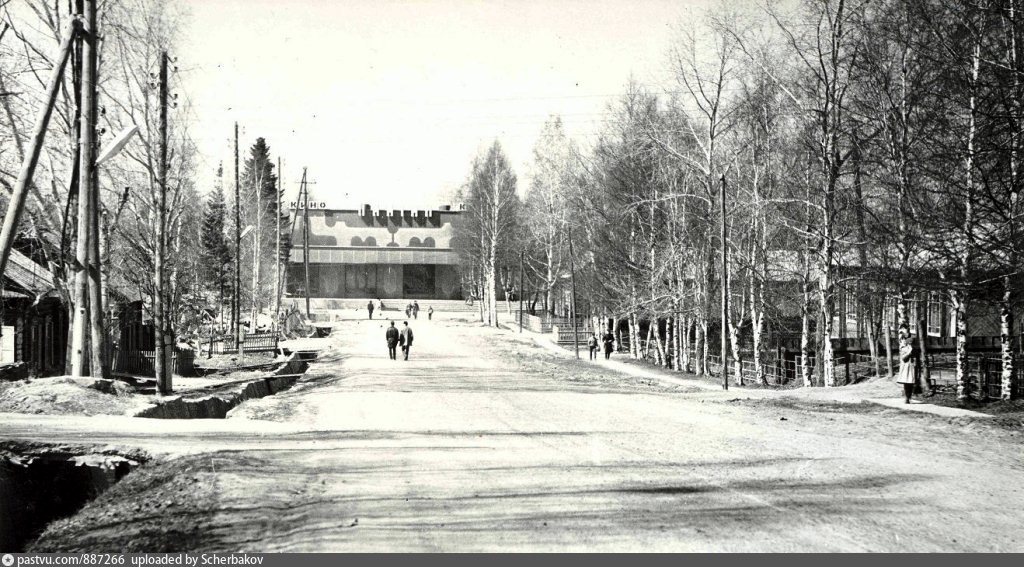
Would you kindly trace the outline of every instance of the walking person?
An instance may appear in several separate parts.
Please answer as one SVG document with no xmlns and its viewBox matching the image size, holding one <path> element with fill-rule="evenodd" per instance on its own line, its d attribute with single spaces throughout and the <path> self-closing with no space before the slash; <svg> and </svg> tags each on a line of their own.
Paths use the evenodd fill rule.
<svg viewBox="0 0 1024 567">
<path fill-rule="evenodd" d="M 604 352 L 606 360 L 609 360 L 614 347 L 614 336 L 610 331 L 606 331 L 606 332 L 603 336 Z"/>
<path fill-rule="evenodd" d="M 374 309 L 375 307 L 373 302 L 372 300 L 368 302 L 367 307 L 369 318 L 372 321 Z"/>
<path fill-rule="evenodd" d="M 899 339 L 900 347 L 899 351 L 900 361 L 900 369 L 897 378 L 897 383 L 902 384 L 905 404 L 910 404 L 914 390 L 916 379 L 916 370 L 914 358 L 914 351 L 909 333 L 901 329 Z"/>
<path fill-rule="evenodd" d="M 418 313 L 420 309 L 418 303 L 419 302 L 414 300 L 412 308 L 413 317 L 414 319 L 418 319 Z"/>
<path fill-rule="evenodd" d="M 432 320 L 432 316 L 434 312 L 432 306 L 429 306 L 427 312 L 428 316 L 428 320 Z"/>
<path fill-rule="evenodd" d="M 396 348 L 399 342 L 400 338 L 398 329 L 395 328 L 393 320 L 386 332 L 386 340 L 389 352 L 389 358 L 396 361 L 397 357 Z"/>
<path fill-rule="evenodd" d="M 411 317 L 412 313 L 412 305 L 410 302 L 406 307 L 405 311 L 406 315 L 407 318 Z"/>
<path fill-rule="evenodd" d="M 598 340 L 596 336 L 596 333 L 592 333 L 591 337 L 588 339 L 589 355 L 589 360 L 596 360 L 597 358 Z"/>
<path fill-rule="evenodd" d="M 410 348 L 413 342 L 413 333 L 406 320 L 403 324 L 404 326 L 400 333 L 400 337 L 399 341 L 402 346 L 404 356 L 404 360 L 408 360 Z"/>
</svg>

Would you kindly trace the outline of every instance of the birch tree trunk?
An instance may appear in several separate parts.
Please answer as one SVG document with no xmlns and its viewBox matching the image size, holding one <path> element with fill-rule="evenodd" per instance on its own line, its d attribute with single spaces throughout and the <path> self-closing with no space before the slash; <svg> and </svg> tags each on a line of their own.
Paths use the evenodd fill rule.
<svg viewBox="0 0 1024 567">
<path fill-rule="evenodd" d="M 701 360 L 699 361 L 701 365 L 703 375 L 710 375 L 709 362 L 709 346 L 708 335 L 709 325 L 706 317 L 701 323 L 701 329 L 703 338 L 702 343 Z"/>
<path fill-rule="evenodd" d="M 752 309 L 753 361 L 755 373 L 755 381 L 763 385 L 769 385 L 763 370 L 762 336 L 764 321 L 763 294 L 763 286 L 757 291 L 752 290 L 752 296 L 751 301 L 752 305 L 757 306 Z"/>
<path fill-rule="evenodd" d="M 918 333 L 920 372 L 919 377 L 922 393 L 925 395 L 931 395 L 930 366 L 929 366 L 927 346 L 927 324 L 926 319 L 919 319 L 918 324 Z"/>
<path fill-rule="evenodd" d="M 668 317 L 666 320 L 666 345 L 667 354 L 664 367 L 669 368 L 678 367 L 678 352 L 676 349 L 676 342 L 674 334 L 674 312 L 673 315 Z"/>
<path fill-rule="evenodd" d="M 962 402 L 967 399 L 967 389 L 968 363 L 967 348 L 968 324 L 966 314 L 966 294 L 962 291 L 958 290 L 953 292 L 953 303 L 956 320 L 956 398 Z"/>
<path fill-rule="evenodd" d="M 894 376 L 893 358 L 892 349 L 892 342 L 891 329 L 889 325 L 885 325 L 885 346 L 887 365 L 888 378 L 892 379 Z"/>
<path fill-rule="evenodd" d="M 663 343 L 661 339 L 659 325 L 657 319 L 651 322 L 650 327 L 649 334 L 653 335 L 655 350 L 655 357 L 657 365 L 664 366 L 667 364 L 667 360 Z"/>
<path fill-rule="evenodd" d="M 1011 305 L 1012 294 L 1010 285 L 1010 277 L 1006 276 L 1004 280 L 1004 289 L 1000 307 L 1001 367 L 1001 384 L 1000 399 L 1007 401 L 1012 400 L 1013 388 L 1014 358 L 1012 350 L 1012 335 L 1013 323 Z"/>
<path fill-rule="evenodd" d="M 702 320 L 695 322 L 694 329 L 695 338 L 694 343 L 694 373 L 702 377 L 705 373 L 705 368 L 704 359 L 702 353 L 706 353 L 706 349 L 704 345 L 706 342 L 706 325 Z"/>
<path fill-rule="evenodd" d="M 636 360 L 640 360 L 640 320 L 636 313 L 630 313 L 630 355 Z"/>
<path fill-rule="evenodd" d="M 970 274 L 972 258 L 974 213 L 974 162 L 977 109 L 976 93 L 980 68 L 980 55 L 981 39 L 975 36 L 971 61 L 969 112 L 965 165 L 967 194 L 965 199 L 964 230 L 967 242 L 962 253 L 960 271 L 961 284 L 966 285 Z M 968 370 L 967 343 L 968 324 L 966 310 L 968 299 L 965 290 L 958 290 L 955 295 L 954 304 L 957 314 L 957 346 L 956 361 L 957 399 L 962 403 L 967 399 L 967 374 Z"/>
<path fill-rule="evenodd" d="M 683 319 L 682 333 L 680 338 L 681 342 L 682 360 L 680 371 L 685 372 L 690 372 L 690 358 L 689 354 L 690 350 L 690 335 L 692 322 L 691 318 L 688 316 Z"/>
<path fill-rule="evenodd" d="M 1015 269 L 1017 263 L 1016 224 L 1020 185 L 1020 174 L 1019 167 L 1022 120 L 1022 97 L 1020 76 L 1022 71 L 1019 65 L 1018 43 L 1017 0 L 1007 0 L 1005 21 L 1008 32 L 1007 65 L 1012 73 L 1011 91 L 1010 148 L 1010 209 L 1011 217 L 1009 230 L 1011 251 L 1009 264 Z M 1013 331 L 1012 292 L 1012 276 L 1007 275 L 1003 281 L 1003 296 L 1001 304 L 1001 383 L 1000 398 L 1006 402 L 1014 398 L 1015 362 L 1012 350 Z"/>
<path fill-rule="evenodd" d="M 806 281 L 803 286 L 802 320 L 800 350 L 800 370 L 804 387 L 808 387 L 812 386 L 811 373 L 811 367 L 809 363 L 810 349 L 810 306 L 811 302 L 810 297 L 810 284 Z"/>
</svg>

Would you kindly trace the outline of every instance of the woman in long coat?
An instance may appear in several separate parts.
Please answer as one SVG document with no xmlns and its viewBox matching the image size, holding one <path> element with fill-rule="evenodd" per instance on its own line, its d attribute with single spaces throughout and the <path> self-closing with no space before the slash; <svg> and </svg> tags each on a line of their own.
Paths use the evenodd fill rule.
<svg viewBox="0 0 1024 567">
<path fill-rule="evenodd" d="M 900 333 L 900 369 L 896 381 L 903 385 L 903 391 L 905 399 L 905 403 L 909 404 L 914 390 L 916 379 L 914 353 L 909 334 Z"/>
</svg>

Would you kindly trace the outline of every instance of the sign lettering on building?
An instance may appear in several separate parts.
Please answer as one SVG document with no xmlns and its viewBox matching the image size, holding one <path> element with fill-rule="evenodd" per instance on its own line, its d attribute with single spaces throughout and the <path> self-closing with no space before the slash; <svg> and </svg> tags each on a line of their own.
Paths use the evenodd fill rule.
<svg viewBox="0 0 1024 567">
<path fill-rule="evenodd" d="M 313 209 L 326 209 L 326 202 L 322 201 L 291 201 L 289 205 L 293 209 L 306 209 L 304 208 Z"/>
</svg>

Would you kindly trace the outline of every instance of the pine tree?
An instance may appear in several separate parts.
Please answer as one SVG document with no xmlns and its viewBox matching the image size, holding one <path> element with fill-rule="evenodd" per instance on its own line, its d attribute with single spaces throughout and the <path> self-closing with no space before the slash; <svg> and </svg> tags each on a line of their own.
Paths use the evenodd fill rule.
<svg viewBox="0 0 1024 567">
<path fill-rule="evenodd" d="M 203 273 L 202 274 L 207 290 L 218 295 L 218 300 L 222 303 L 229 286 L 228 267 L 232 262 L 231 251 L 225 236 L 226 205 L 222 188 L 219 182 L 217 188 L 211 192 L 204 215 L 201 234 L 202 254 L 201 264 Z M 222 175 L 222 168 L 218 168 L 218 180 Z"/>
</svg>

